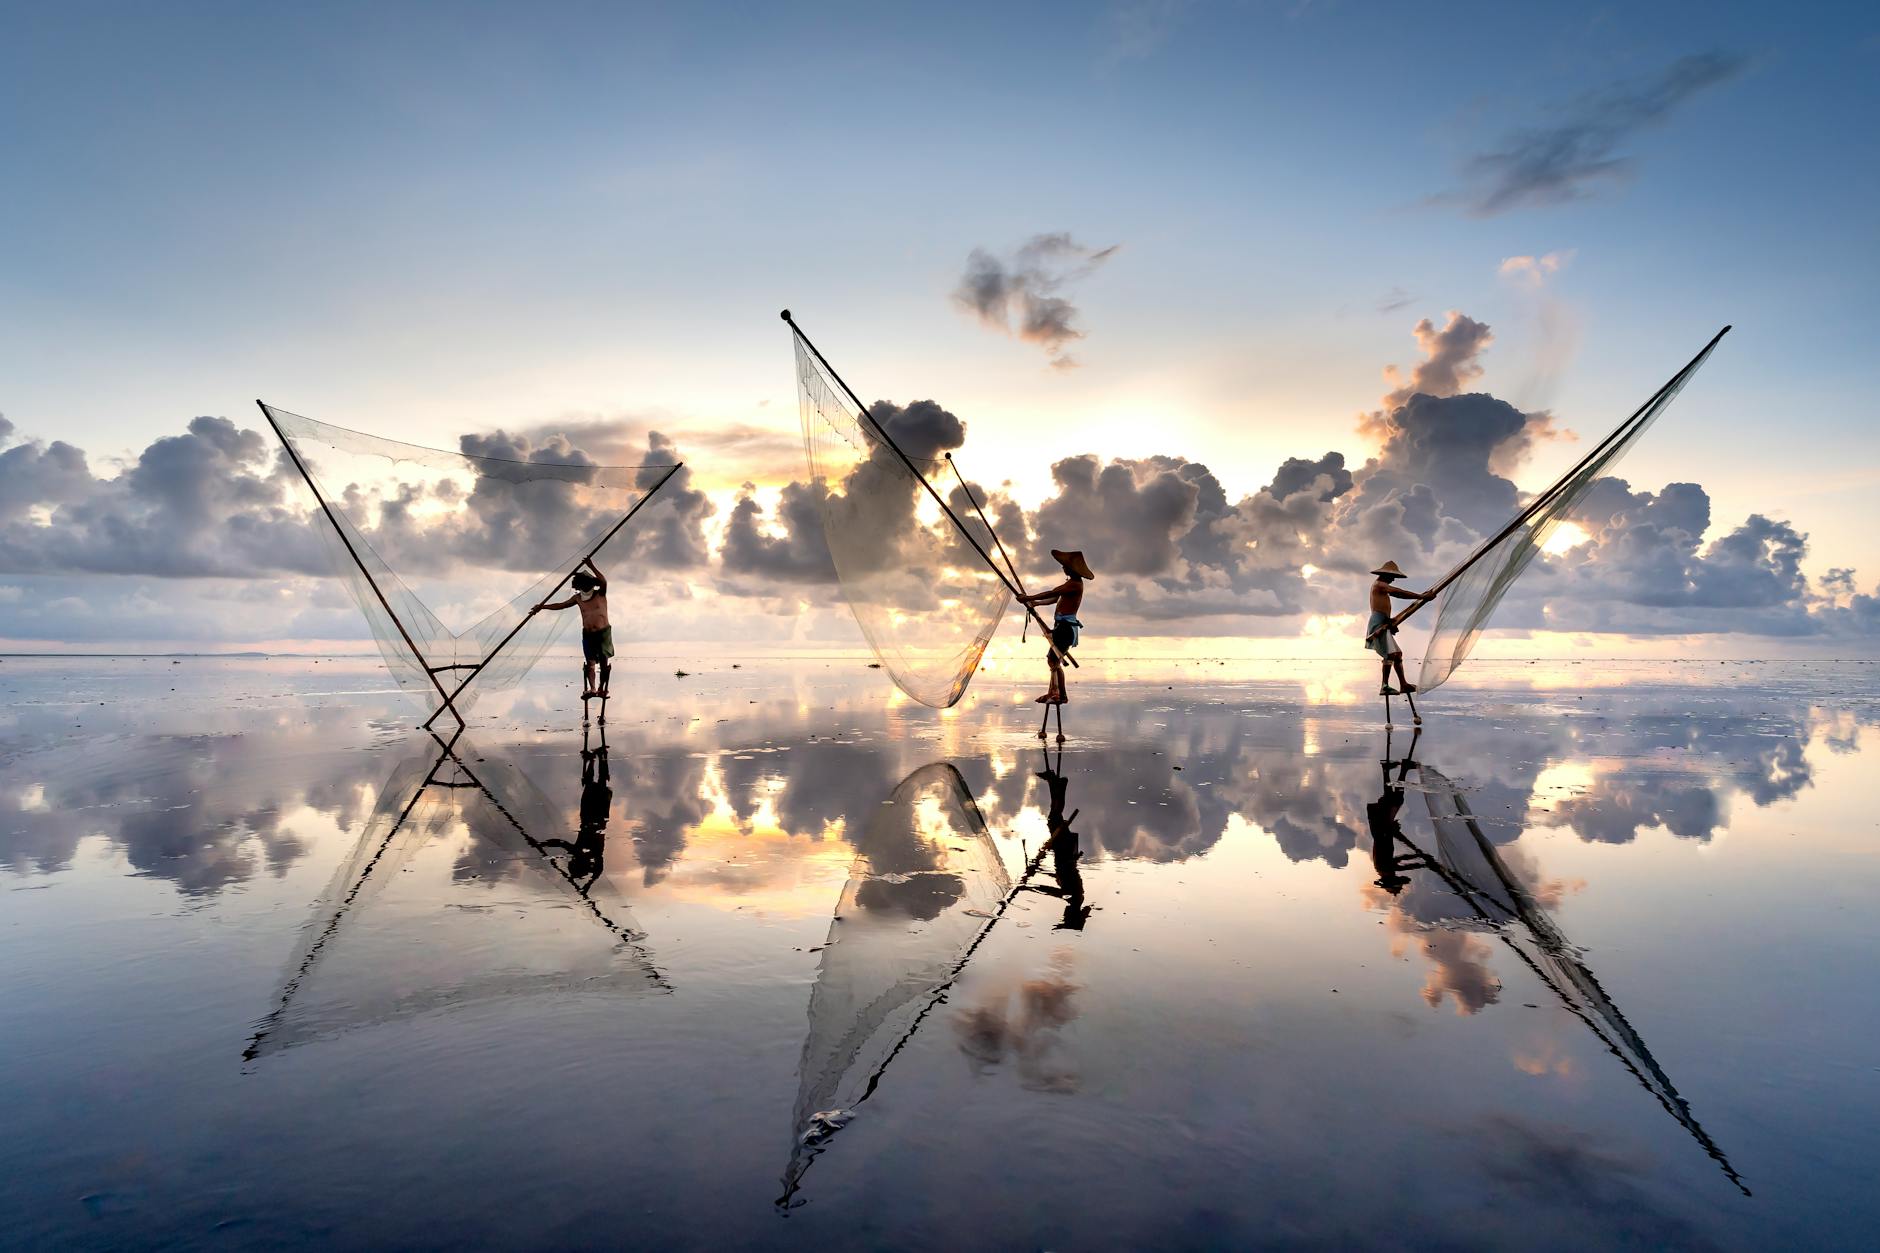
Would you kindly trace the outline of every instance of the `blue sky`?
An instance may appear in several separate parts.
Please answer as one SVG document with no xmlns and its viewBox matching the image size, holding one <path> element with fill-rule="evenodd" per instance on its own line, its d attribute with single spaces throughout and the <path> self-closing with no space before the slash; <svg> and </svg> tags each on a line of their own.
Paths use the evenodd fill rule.
<svg viewBox="0 0 1880 1253">
<path fill-rule="evenodd" d="M 794 386 L 777 309 L 788 304 L 868 397 L 936 399 L 969 419 L 962 461 L 1039 499 L 1058 457 L 1177 455 L 1206 462 L 1232 496 L 1258 489 L 1285 456 L 1365 455 L 1356 416 L 1377 406 L 1383 365 L 1414 366 L 1413 322 L 1460 309 L 1495 330 L 1480 386 L 1595 437 L 1628 411 L 1726 321 L 1738 328 L 1689 395 L 1625 466 L 1635 484 L 1703 483 L 1720 524 L 1767 512 L 1812 535 L 1809 566 L 1880 570 L 1870 502 L 1880 475 L 1866 367 L 1879 325 L 1880 14 L 1856 5 L 1424 6 L 1174 3 L 1100 5 L 812 6 L 51 5 L 10 10 L 0 48 L 0 235 L 0 407 L 22 435 L 77 443 L 100 466 L 210 413 L 248 425 L 255 395 L 322 418 L 444 443 L 463 430 L 602 415 L 684 434 L 736 426 L 791 436 Z M 1078 369 L 1052 371 L 1037 346 L 987 331 L 950 299 L 968 254 L 1058 231 L 1119 252 L 1075 286 Z M 1653 87 L 1694 56 L 1727 68 L 1596 154 L 1624 165 L 1577 198 L 1483 214 L 1470 160 Z M 1538 289 L 1499 273 L 1507 257 L 1563 257 Z M 729 459 L 719 489 L 799 472 Z M 1574 452 L 1541 447 L 1516 480 L 1535 487 Z"/>
</svg>

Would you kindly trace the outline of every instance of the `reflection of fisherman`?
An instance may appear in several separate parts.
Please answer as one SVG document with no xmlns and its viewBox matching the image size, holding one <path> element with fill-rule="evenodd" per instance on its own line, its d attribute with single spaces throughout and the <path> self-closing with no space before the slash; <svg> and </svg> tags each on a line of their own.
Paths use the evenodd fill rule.
<svg viewBox="0 0 1880 1253">
<path fill-rule="evenodd" d="M 567 875 L 579 891 L 586 893 L 602 875 L 606 828 L 611 816 L 612 795 L 604 730 L 599 745 L 591 750 L 587 746 L 585 734 L 582 752 L 582 788 L 579 811 L 579 826 L 575 842 L 553 839 L 541 841 L 545 847 L 559 847 L 569 852 Z"/>
<path fill-rule="evenodd" d="M 1411 881 L 1400 872 L 1421 865 L 1414 856 L 1400 857 L 1396 854 L 1396 844 L 1402 833 L 1398 813 L 1405 799 L 1405 780 L 1408 770 L 1418 765 L 1413 759 L 1420 730 L 1412 734 L 1411 744 L 1400 762 L 1390 759 L 1390 736 L 1386 734 L 1385 758 L 1380 761 L 1383 791 L 1377 800 L 1367 803 L 1366 810 L 1372 842 L 1372 860 L 1378 875 L 1376 883 L 1395 896 Z M 1398 767 L 1394 780 L 1391 772 L 1393 766 Z"/>
<path fill-rule="evenodd" d="M 1062 898 L 1065 906 L 1063 918 L 1053 929 L 1082 931 L 1093 909 L 1085 903 L 1085 890 L 1080 868 L 1081 854 L 1079 835 L 1070 827 L 1080 810 L 1065 815 L 1068 781 L 1059 768 L 1053 766 L 1047 754 L 1045 770 L 1035 773 L 1048 784 L 1050 799 L 1047 826 L 1049 837 L 1046 848 L 1052 855 L 1052 872 L 1056 886 L 1028 885 L 1032 890 Z"/>
</svg>

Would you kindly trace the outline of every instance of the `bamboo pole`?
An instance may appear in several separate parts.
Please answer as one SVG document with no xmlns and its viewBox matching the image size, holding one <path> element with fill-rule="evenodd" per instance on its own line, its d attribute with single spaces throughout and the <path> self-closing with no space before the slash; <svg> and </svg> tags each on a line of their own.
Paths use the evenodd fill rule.
<svg viewBox="0 0 1880 1253">
<path fill-rule="evenodd" d="M 1014 596 L 1022 599 L 1024 594 L 998 566 L 984 548 L 971 534 L 937 490 L 920 472 L 909 457 L 891 438 L 870 411 L 794 321 L 789 310 L 784 309 L 780 316 L 791 328 L 794 334 L 813 355 L 833 380 L 837 383 L 883 441 L 899 458 L 904 465 L 923 485 L 973 549 Z M 1078 663 L 1068 651 L 1061 650 L 1050 637 L 1050 629 L 1034 607 L 1028 604 L 1024 606 L 1032 619 L 1037 622 L 1045 633 L 1051 653 L 1077 667 Z"/>
<path fill-rule="evenodd" d="M 602 537 L 541 599 L 545 601 L 554 596 L 581 565 L 591 560 L 683 466 L 683 462 L 673 465 Z M 534 614 L 533 608 L 490 651 L 483 659 L 470 668 L 472 672 L 465 676 L 447 699 L 447 703 L 461 693 L 496 656 L 527 624 Z"/>
<path fill-rule="evenodd" d="M 1444 590 L 1485 555 L 1513 533 L 1560 493 L 1564 487 L 1625 433 L 1641 420 L 1664 395 L 1694 371 L 1732 327 L 1726 324 L 1706 345 L 1703 349 L 1576 465 L 1526 507 L 1492 539 L 1488 541 L 1426 591 L 1425 598 L 1416 602 L 1366 636 L 1367 644 L 1379 634 L 1397 626 Z"/>
<path fill-rule="evenodd" d="M 446 693 L 442 684 L 437 678 L 437 670 L 432 668 L 359 555 L 297 452 L 285 437 L 268 406 L 257 398 L 256 403 L 315 497 L 345 548 L 413 654 L 442 698 L 443 704 L 423 725 L 426 729 L 446 707 L 458 721 L 460 730 L 467 724 L 453 704 L 455 695 L 462 690 L 461 685 L 454 693 Z"/>
</svg>

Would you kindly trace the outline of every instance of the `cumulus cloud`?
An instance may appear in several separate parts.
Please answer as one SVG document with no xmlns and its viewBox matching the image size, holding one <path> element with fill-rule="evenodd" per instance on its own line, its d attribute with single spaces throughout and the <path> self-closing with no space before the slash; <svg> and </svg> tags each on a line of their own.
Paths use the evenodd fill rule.
<svg viewBox="0 0 1880 1253">
<path fill-rule="evenodd" d="M 1573 250 L 1547 252 L 1540 255 L 1518 255 L 1505 258 L 1498 267 L 1498 273 L 1509 281 L 1531 288 L 1538 288 L 1544 285 L 1549 278 L 1563 270 L 1575 255 Z"/>
<path fill-rule="evenodd" d="M 1375 450 L 1359 463 L 1337 450 L 1304 449 L 1280 463 L 1263 486 L 1235 498 L 1208 464 L 1174 454 L 1112 459 L 1087 451 L 1057 461 L 1045 499 L 1020 503 L 1005 485 L 973 484 L 972 497 L 946 474 L 934 483 L 983 547 L 994 547 L 973 503 L 982 505 L 1029 586 L 1055 577 L 1050 547 L 1084 548 L 1100 577 L 1090 610 L 1108 635 L 1293 635 L 1312 622 L 1357 615 L 1365 570 L 1394 558 L 1417 584 L 1435 578 L 1491 535 L 1528 500 L 1517 478 L 1540 445 L 1563 435 L 1552 413 L 1526 412 L 1483 389 L 1491 327 L 1458 311 L 1411 327 L 1421 360 L 1386 374 L 1388 393 L 1360 421 Z M 0 633 L 22 638 L 209 638 L 220 622 L 276 621 L 256 638 L 357 636 L 345 602 L 296 577 L 332 572 L 300 485 L 258 434 L 207 416 L 153 443 L 115 476 L 95 475 L 81 448 L 0 434 L 0 575 Z M 760 604 L 764 621 L 736 628 L 746 639 L 852 639 L 855 628 L 835 571 L 860 575 L 922 640 L 994 589 L 981 561 L 892 454 L 878 447 L 827 481 L 756 479 L 737 490 L 719 526 L 712 498 L 684 469 L 636 519 L 622 550 L 662 638 L 717 638 L 713 627 Z M 1720 522 L 1700 484 L 1672 483 L 1653 490 L 1610 477 L 1595 484 L 1578 509 L 1581 542 L 1538 558 L 1496 611 L 1497 628 L 1647 635 L 1750 633 L 1776 639 L 1880 634 L 1880 592 L 1840 566 L 1816 583 L 1804 573 L 1809 537 L 1784 520 L 1761 514 Z M 489 477 L 454 487 L 415 484 L 356 500 L 372 541 L 399 570 L 453 567 L 490 595 L 489 570 L 540 571 L 567 557 L 568 538 L 593 520 L 594 503 Z M 683 452 L 664 434 L 591 425 L 469 436 L 466 448 L 515 458 L 672 464 Z M 967 442 L 968 422 L 935 400 L 875 404 L 872 411 L 910 455 L 934 461 Z M 278 575 L 295 594 L 252 604 L 205 583 L 189 615 L 152 585 L 185 576 L 235 580 Z M 85 575 L 137 575 L 100 587 Z M 642 489 L 664 468 L 636 472 Z"/>
<path fill-rule="evenodd" d="M 956 303 L 988 326 L 1044 348 L 1056 369 L 1073 368 L 1078 362 L 1066 352 L 1068 344 L 1085 336 L 1076 324 L 1079 310 L 1060 292 L 1091 274 L 1119 250 L 1120 244 L 1096 250 L 1077 242 L 1066 232 L 1036 235 L 1006 259 L 977 247 L 968 256 L 966 270 L 953 296 Z"/>
<path fill-rule="evenodd" d="M 1686 102 L 1705 91 L 1734 79 L 1746 68 L 1744 59 L 1720 51 L 1684 56 L 1650 79 L 1619 84 L 1587 95 L 1557 111 L 1552 123 L 1518 129 L 1506 134 L 1493 148 L 1470 157 L 1463 166 L 1466 188 L 1443 198 L 1462 202 L 1475 216 L 1489 216 L 1517 209 L 1565 203 L 1592 197 L 1600 188 L 1629 178 L 1635 163 L 1620 150 L 1642 130 L 1665 121 Z"/>
</svg>

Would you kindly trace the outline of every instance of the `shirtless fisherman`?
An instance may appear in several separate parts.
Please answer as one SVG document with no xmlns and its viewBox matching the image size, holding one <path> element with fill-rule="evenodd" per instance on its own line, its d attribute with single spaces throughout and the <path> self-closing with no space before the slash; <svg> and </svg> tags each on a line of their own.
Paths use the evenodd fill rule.
<svg viewBox="0 0 1880 1253">
<path fill-rule="evenodd" d="M 1084 593 L 1084 584 L 1094 576 L 1081 550 L 1068 551 L 1051 549 L 1051 556 L 1058 561 L 1066 576 L 1064 583 L 1045 591 L 1020 597 L 1021 603 L 1032 606 L 1055 603 L 1051 635 L 1046 656 L 1050 674 L 1046 694 L 1037 698 L 1037 703 L 1047 705 L 1047 717 L 1052 706 L 1061 706 L 1067 702 L 1063 659 L 1079 642 L 1082 624 L 1078 617 Z"/>
<path fill-rule="evenodd" d="M 583 700 L 607 696 L 614 648 L 606 598 L 607 579 L 590 558 L 571 576 L 570 583 L 574 594 L 564 601 L 539 603 L 530 610 L 531 614 L 543 610 L 560 610 L 579 606 L 582 624 L 583 672 Z"/>
<path fill-rule="evenodd" d="M 1370 617 L 1366 629 L 1367 647 L 1375 650 L 1382 659 L 1382 678 L 1380 694 L 1386 697 L 1401 694 L 1407 695 L 1419 689 L 1408 681 L 1404 671 L 1402 651 L 1396 640 L 1396 629 L 1391 625 L 1391 597 L 1421 602 L 1430 599 L 1429 593 L 1412 592 L 1392 586 L 1393 581 L 1405 576 L 1394 560 L 1371 572 L 1377 577 L 1369 592 Z M 1400 688 L 1392 689 L 1389 681 L 1394 667 Z"/>
</svg>

